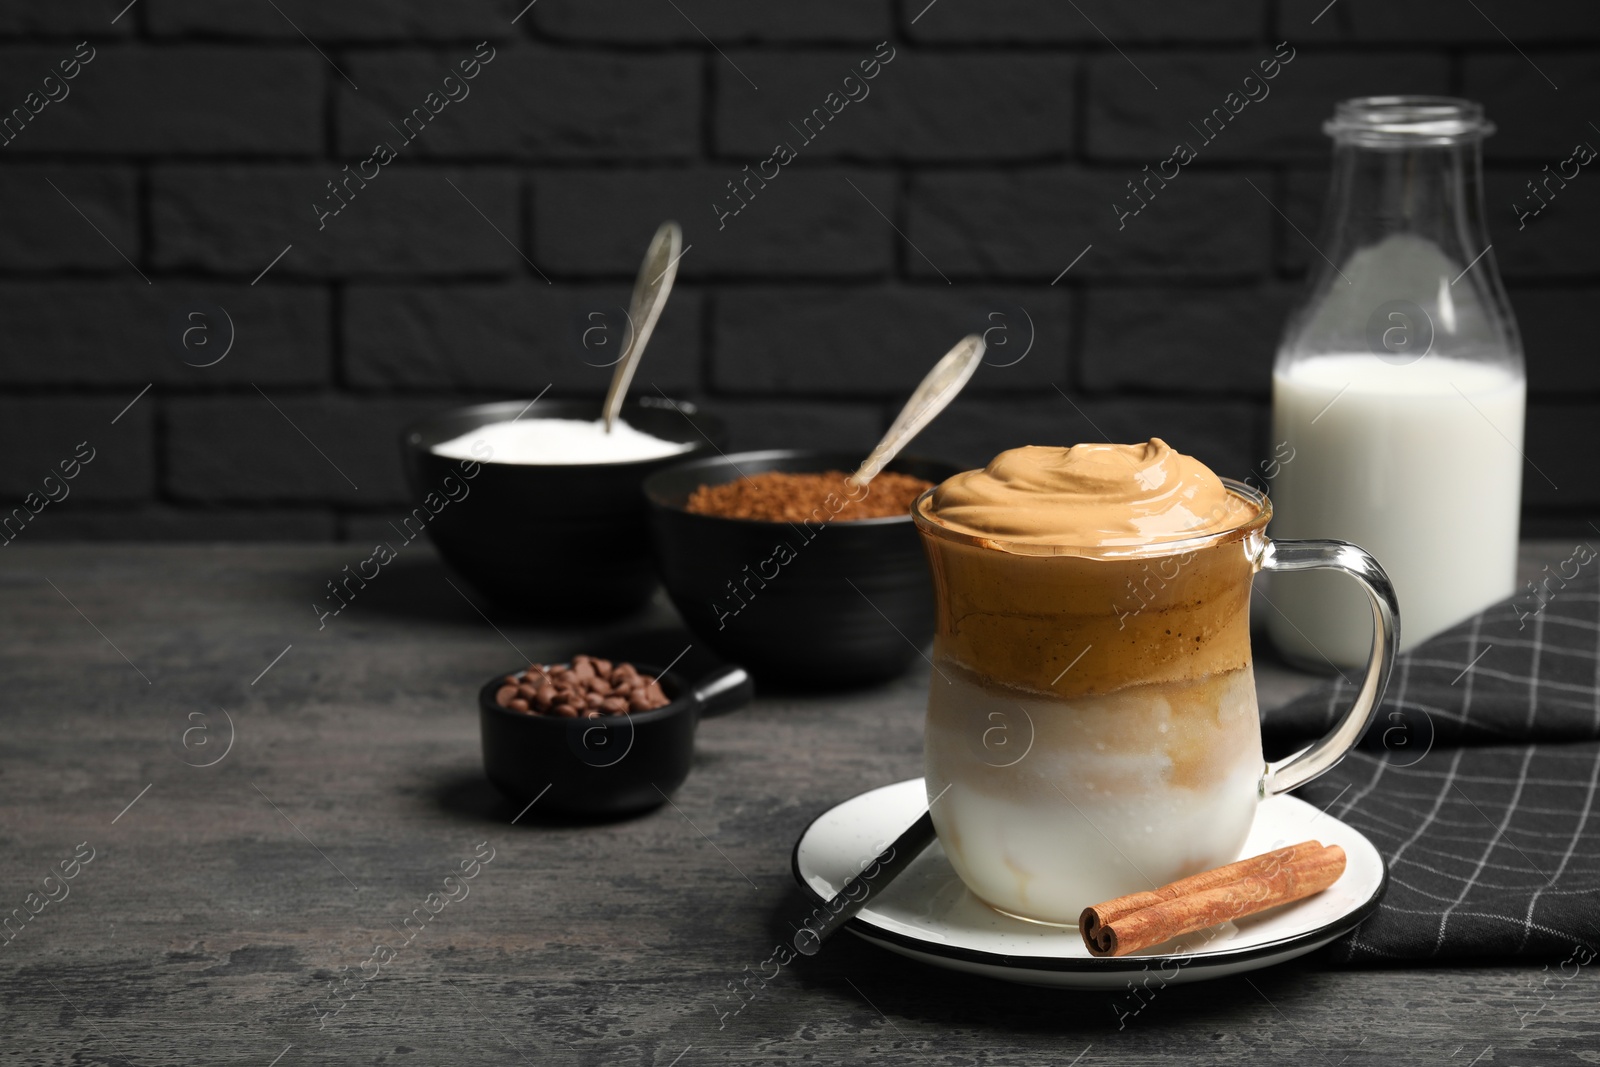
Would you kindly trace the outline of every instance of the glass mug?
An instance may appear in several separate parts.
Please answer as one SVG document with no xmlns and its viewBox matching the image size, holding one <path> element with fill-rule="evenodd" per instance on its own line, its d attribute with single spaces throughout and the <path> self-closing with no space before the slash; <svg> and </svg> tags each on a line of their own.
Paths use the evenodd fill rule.
<svg viewBox="0 0 1600 1067">
<path fill-rule="evenodd" d="M 912 509 L 932 571 L 938 610 L 925 734 L 925 782 L 933 822 L 949 862 L 969 889 L 993 908 L 1021 919 L 1070 926 L 1088 906 L 1237 860 L 1261 799 L 1296 788 L 1336 765 L 1369 726 L 1389 676 L 1399 636 L 1398 606 L 1388 577 L 1373 557 L 1355 545 L 1333 540 L 1269 541 L 1264 532 L 1273 511 L 1266 495 L 1224 478 L 1233 522 L 1218 532 L 1176 541 L 1113 547 L 1043 546 L 970 536 L 947 529 L 927 517 L 930 489 Z M 1287 572 L 1319 569 L 1344 572 L 1365 588 L 1374 625 L 1370 656 L 1354 702 L 1328 736 L 1281 761 L 1265 762 L 1251 663 L 1248 613 L 1252 576 L 1259 570 Z"/>
</svg>

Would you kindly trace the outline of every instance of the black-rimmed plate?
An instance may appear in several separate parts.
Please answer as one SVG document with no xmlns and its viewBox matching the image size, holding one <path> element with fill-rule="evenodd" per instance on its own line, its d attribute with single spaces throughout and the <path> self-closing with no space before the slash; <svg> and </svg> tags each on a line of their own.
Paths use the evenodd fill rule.
<svg viewBox="0 0 1600 1067">
<path fill-rule="evenodd" d="M 855 935 L 897 953 L 932 965 L 1020 983 L 1078 989 L 1121 989 L 1139 972 L 1158 973 L 1164 984 L 1209 979 L 1274 965 L 1314 951 L 1355 928 L 1376 908 L 1388 880 L 1383 860 L 1371 842 L 1356 829 L 1298 799 L 1281 795 L 1262 801 L 1242 854 L 1248 857 L 1311 838 L 1345 848 L 1347 868 L 1336 884 L 1316 896 L 1120 958 L 1090 957 L 1078 930 L 1031 923 L 999 914 L 972 895 L 956 875 L 937 840 L 845 927 Z M 818 903 L 832 897 L 850 877 L 926 810 L 926 795 L 921 778 L 873 789 L 824 812 L 804 830 L 793 851 L 793 872 L 801 887 Z"/>
</svg>

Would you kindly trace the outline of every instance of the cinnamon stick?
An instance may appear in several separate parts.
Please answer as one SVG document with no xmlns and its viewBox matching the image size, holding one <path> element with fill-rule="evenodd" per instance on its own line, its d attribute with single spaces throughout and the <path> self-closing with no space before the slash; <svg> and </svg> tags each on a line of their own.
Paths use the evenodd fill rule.
<svg viewBox="0 0 1600 1067">
<path fill-rule="evenodd" d="M 1091 954 L 1098 957 L 1126 955 L 1194 931 L 1308 897 L 1332 885 L 1344 871 L 1346 858 L 1341 847 L 1308 841 L 1185 878 L 1152 891 L 1132 894 L 1084 909 L 1078 927 Z"/>
<path fill-rule="evenodd" d="M 1088 909 L 1083 913 L 1086 920 L 1093 912 L 1100 923 L 1109 922 L 1123 915 L 1179 897 L 1233 882 L 1251 874 L 1273 869 L 1296 858 L 1321 850 L 1323 846 L 1313 839 L 1245 859 L 1184 878 L 1153 890 L 1130 894 Z"/>
</svg>

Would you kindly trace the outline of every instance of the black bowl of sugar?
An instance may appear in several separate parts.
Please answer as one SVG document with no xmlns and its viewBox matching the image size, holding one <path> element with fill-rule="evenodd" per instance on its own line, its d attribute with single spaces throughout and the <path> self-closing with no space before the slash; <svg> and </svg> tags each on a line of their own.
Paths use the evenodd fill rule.
<svg viewBox="0 0 1600 1067">
<path fill-rule="evenodd" d="M 395 527 L 407 543 L 426 533 L 445 560 L 485 596 L 520 613 L 554 619 L 599 619 L 621 617 L 642 607 L 656 587 L 646 504 L 639 485 L 647 475 L 686 459 L 711 453 L 724 443 L 724 425 L 689 403 L 646 397 L 628 402 L 610 433 L 606 433 L 593 401 L 515 400 L 457 408 L 413 424 L 402 431 L 402 454 L 412 497 L 410 509 Z"/>
</svg>

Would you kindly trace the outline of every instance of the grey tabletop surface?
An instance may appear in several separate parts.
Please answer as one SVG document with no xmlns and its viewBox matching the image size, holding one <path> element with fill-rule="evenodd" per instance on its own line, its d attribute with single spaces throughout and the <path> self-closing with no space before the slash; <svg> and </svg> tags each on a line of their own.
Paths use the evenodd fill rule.
<svg viewBox="0 0 1600 1067">
<path fill-rule="evenodd" d="M 474 690 L 491 675 L 626 633 L 687 643 L 664 605 L 620 628 L 557 632 L 479 613 L 425 549 L 411 548 L 321 630 L 312 603 L 328 580 L 365 556 L 358 546 L 10 545 L 0 561 L 4 717 L 0 717 L 0 916 L 24 906 L 52 868 L 89 847 L 94 858 L 0 950 L 0 1064 L 548 1063 L 653 1065 L 834 1063 L 975 1064 L 1539 1064 L 1600 1062 L 1600 1006 L 1591 974 L 1572 984 L 1533 964 L 1338 970 L 1315 955 L 1253 975 L 1150 990 L 1087 994 L 1029 988 L 929 968 L 844 935 L 783 970 L 734 1016 L 730 985 L 758 967 L 806 908 L 790 877 L 790 847 L 816 813 L 867 788 L 919 775 L 925 666 L 889 685 L 839 696 L 764 694 L 740 713 L 701 726 L 693 774 L 668 805 L 641 817 L 591 827 L 541 821 L 498 796 L 481 776 Z M 1315 683 L 1261 655 L 1257 666 L 1265 706 Z M 436 893 L 449 896 L 421 933 L 401 938 L 400 922 Z M 1526 560 L 1557 559 L 1566 545 L 1530 544 Z M 374 963 L 375 942 L 401 946 Z"/>
</svg>

